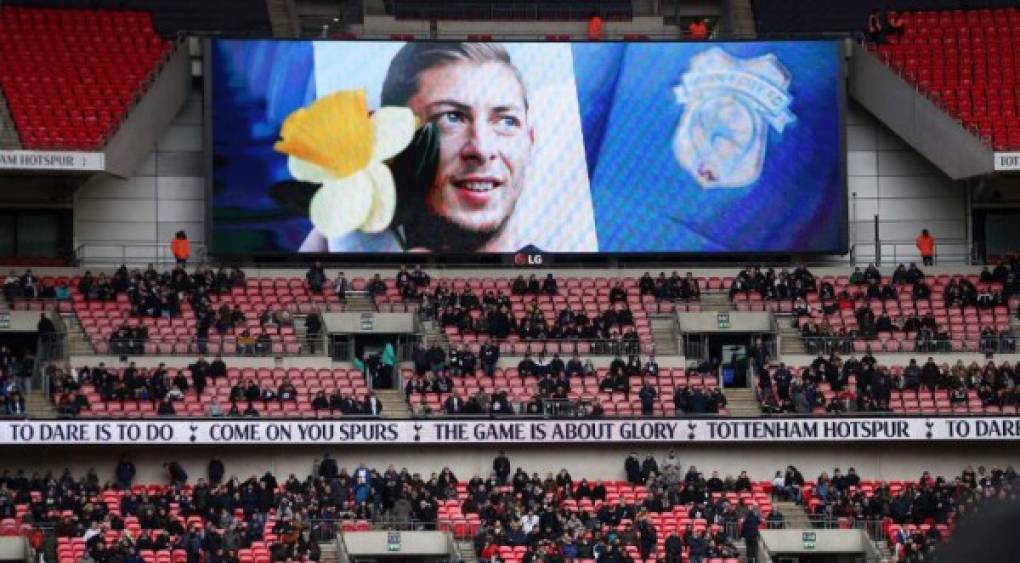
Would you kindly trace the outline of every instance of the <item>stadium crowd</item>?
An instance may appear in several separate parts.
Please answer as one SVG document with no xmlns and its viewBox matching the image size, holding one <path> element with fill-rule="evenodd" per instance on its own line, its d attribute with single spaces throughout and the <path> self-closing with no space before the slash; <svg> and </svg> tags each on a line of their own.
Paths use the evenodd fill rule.
<svg viewBox="0 0 1020 563">
<path fill-rule="evenodd" d="M 985 501 L 995 500 L 1017 502 L 1017 473 L 1011 465 L 1004 469 L 966 466 L 958 477 L 949 479 L 923 471 L 917 481 L 900 483 L 866 482 L 850 467 L 844 475 L 837 467 L 831 474 L 824 472 L 804 488 L 808 491 L 802 501 L 811 515 L 821 522 L 888 520 L 899 526 L 885 526 L 883 530 L 894 549 L 897 560 L 912 563 L 930 561 L 936 548 L 947 539 L 950 531 L 962 521 L 981 513 Z M 790 475 L 783 476 L 784 483 L 796 484 L 804 480 L 797 472 L 790 480 Z"/>
<path fill-rule="evenodd" d="M 297 387 L 285 376 L 275 385 L 257 382 L 253 377 L 232 379 L 229 389 L 229 408 L 224 412 L 217 401 L 206 394 L 207 387 L 228 376 L 227 366 L 222 357 L 218 356 L 210 363 L 202 357 L 185 369 L 179 370 L 172 377 L 164 363 L 154 368 L 137 367 L 134 361 L 122 370 L 108 368 L 103 362 L 94 367 L 85 366 L 79 369 L 62 370 L 52 366 L 48 369 L 50 399 L 61 416 L 77 416 L 91 407 L 86 391 L 94 391 L 103 402 L 132 403 L 150 402 L 154 407 L 154 414 L 161 416 L 173 416 L 178 413 L 176 405 L 186 401 L 207 402 L 207 407 L 202 414 L 207 416 L 257 417 L 266 412 L 271 404 L 283 405 L 309 400 L 312 411 L 317 414 L 360 416 L 380 416 L 383 408 L 381 401 L 371 392 L 360 398 L 348 395 L 349 389 L 334 388 L 328 395 L 322 389 L 310 397 L 303 397 Z"/>
<path fill-rule="evenodd" d="M 685 475 L 673 453 L 666 460 L 661 476 L 651 456 L 634 472 L 631 457 L 624 465 L 632 483 L 644 486 L 642 498 L 607 501 L 607 486 L 601 481 L 576 480 L 565 469 L 544 478 L 519 468 L 511 473 L 509 458 L 501 452 L 488 476 L 461 481 L 447 468 L 427 476 L 391 466 L 382 471 L 361 465 L 349 472 L 327 454 L 304 479 L 291 474 L 285 480 L 268 472 L 243 479 L 228 475 L 222 461 L 211 459 L 205 476 L 193 480 L 178 462 L 164 462 L 168 485 L 135 484 L 136 467 L 124 457 L 114 467 L 114 479 L 103 484 L 94 469 L 79 477 L 66 470 L 59 475 L 5 471 L 0 476 L 0 518 L 15 518 L 53 532 L 41 548 L 50 561 L 59 538 L 82 538 L 85 545 L 84 562 L 138 562 L 145 550 L 185 550 L 188 562 L 238 563 L 239 553 L 260 544 L 267 546 L 271 561 L 318 560 L 318 541 L 331 539 L 342 519 L 433 530 L 439 523 L 440 506 L 454 501 L 460 513 L 477 516 L 477 530 L 472 530 L 477 552 L 483 561 L 500 562 L 499 546 L 524 546 L 523 561 L 536 562 L 595 559 L 601 562 L 629 561 L 625 548 L 633 545 L 647 558 L 658 551 L 657 530 L 651 515 L 674 512 L 680 506 L 693 523 L 684 530 L 672 533 L 665 541 L 665 561 L 678 561 L 685 551 L 694 562 L 711 557 L 737 557 L 732 537 L 738 520 L 755 541 L 761 514 L 757 509 L 714 498 L 712 493 L 750 491 L 747 474 L 721 481 L 716 474 L 708 480 L 692 466 Z M 774 510 L 768 520 L 773 526 L 782 521 L 782 516 Z M 594 510 L 577 510 L 578 501 Z"/>
<path fill-rule="evenodd" d="M 870 264 L 864 268 L 856 267 L 847 279 L 847 285 L 838 288 L 832 281 L 820 281 L 803 265 L 791 270 L 747 266 L 735 276 L 729 289 L 730 298 L 752 294 L 765 301 L 789 302 L 795 328 L 799 328 L 809 353 L 837 351 L 848 353 L 854 350 L 854 341 L 873 342 L 882 334 L 899 335 L 912 339 L 914 349 L 921 352 L 952 352 L 950 327 L 938 322 L 932 308 L 960 312 L 970 307 L 979 312 L 1008 306 L 1011 297 L 1020 296 L 1020 261 L 1012 257 L 991 268 L 986 266 L 977 277 L 980 287 L 965 277 L 950 278 L 941 291 L 942 302 L 934 302 L 932 282 L 916 264 L 900 264 L 885 281 L 877 266 Z M 979 345 L 981 351 L 1011 353 L 1016 350 L 1016 339 L 1009 327 L 980 326 Z M 850 310 L 856 322 L 852 327 L 830 325 L 830 316 Z M 906 287 L 912 302 L 925 306 L 900 310 L 901 288 Z"/>
<path fill-rule="evenodd" d="M 932 397 L 936 391 L 946 391 L 951 404 L 967 404 L 970 392 L 975 391 L 983 407 L 994 406 L 1000 407 L 1020 405 L 1020 365 L 1004 361 L 997 365 L 991 359 L 983 365 L 973 362 L 968 365 L 959 360 L 951 366 L 945 362 L 938 364 L 931 356 L 921 365 L 914 358 L 901 370 L 893 371 L 887 366 L 880 366 L 873 355 L 867 354 L 859 359 L 852 355 L 845 360 L 835 353 L 828 356 L 819 354 L 810 365 L 795 370 L 781 362 L 775 367 L 763 366 L 757 370 L 758 394 L 765 413 L 809 413 L 819 408 L 831 413 L 889 411 L 892 392 L 905 390 Z M 822 388 L 830 391 L 828 399 Z"/>
<path fill-rule="evenodd" d="M 576 353 L 565 361 L 557 352 L 548 357 L 544 352 L 535 357 L 528 353 L 519 361 L 515 372 L 530 394 L 524 401 L 517 402 L 508 390 L 494 390 L 491 394 L 482 389 L 465 397 L 458 393 L 457 379 L 481 376 L 494 377 L 499 348 L 491 343 L 482 344 L 478 356 L 463 347 L 452 347 L 448 352 L 436 342 L 428 347 L 421 343 L 414 353 L 414 372 L 404 385 L 405 399 L 419 417 L 434 414 L 421 396 L 434 393 L 443 397 L 442 412 L 447 415 L 549 415 L 597 418 L 604 416 L 604 409 L 595 393 L 578 393 L 579 378 L 599 378 L 599 373 L 590 358 L 583 359 Z M 637 354 L 632 354 L 625 360 L 619 355 L 612 360 L 604 374 L 598 381 L 598 394 L 620 394 L 628 399 L 632 393 L 638 398 L 642 415 L 649 416 L 660 397 L 656 381 L 660 374 L 658 363 L 652 354 L 643 363 Z M 673 391 L 673 406 L 676 414 L 716 414 L 727 405 L 726 397 L 718 387 L 704 388 L 680 384 Z M 417 395 L 422 402 L 416 406 L 412 400 Z M 710 367 L 705 367 L 705 372 L 712 373 Z M 640 380 L 636 385 L 632 378 Z"/>
<path fill-rule="evenodd" d="M 948 479 L 923 472 L 917 481 L 868 481 L 854 470 L 825 472 L 810 482 L 793 466 L 778 472 L 771 482 L 753 482 L 746 472 L 723 478 L 714 470 L 709 477 L 692 465 L 685 470 L 674 451 L 661 459 L 632 453 L 622 465 L 629 493 L 618 494 L 619 483 L 575 478 L 565 469 L 543 476 L 513 467 L 505 452 L 497 454 L 490 474 L 460 481 L 449 468 L 427 475 L 389 466 L 383 471 L 361 465 L 350 471 L 326 454 L 303 479 L 293 474 L 283 478 L 268 472 L 243 478 L 229 475 L 222 461 L 210 460 L 206 475 L 193 480 L 178 462 L 164 462 L 167 485 L 135 484 L 136 467 L 124 457 L 115 466 L 113 480 L 103 483 L 94 469 L 77 478 L 68 469 L 58 475 L 5 470 L 0 476 L 0 518 L 20 518 L 22 523 L 53 531 L 40 546 L 50 562 L 60 538 L 81 538 L 85 545 L 84 562 L 138 562 L 147 550 L 184 550 L 189 562 L 239 563 L 239 553 L 264 545 L 271 561 L 318 560 L 318 541 L 328 541 L 340 528 L 339 521 L 352 520 L 417 529 L 441 529 L 449 516 L 473 518 L 477 526 L 467 531 L 482 561 L 500 562 L 503 546 L 521 547 L 525 563 L 595 559 L 601 563 L 631 560 L 631 554 L 676 563 L 739 556 L 734 541 L 742 538 L 749 548 L 756 544 L 760 528 L 784 528 L 785 516 L 769 505 L 764 511 L 750 491 L 770 491 L 773 498 L 787 498 L 805 507 L 815 526 L 829 527 L 837 520 L 850 526 L 881 521 L 881 530 L 892 542 L 899 561 L 924 562 L 960 521 L 981 512 L 986 501 L 1000 499 L 1016 500 L 1017 472 L 1012 468 L 965 468 L 957 478 Z M 661 516 L 682 514 L 685 526 L 662 526 Z"/>
<path fill-rule="evenodd" d="M 25 412 L 25 399 L 26 387 L 34 369 L 34 360 L 23 351 L 10 346 L 0 346 L 0 414 L 7 416 L 23 416 Z"/>
</svg>

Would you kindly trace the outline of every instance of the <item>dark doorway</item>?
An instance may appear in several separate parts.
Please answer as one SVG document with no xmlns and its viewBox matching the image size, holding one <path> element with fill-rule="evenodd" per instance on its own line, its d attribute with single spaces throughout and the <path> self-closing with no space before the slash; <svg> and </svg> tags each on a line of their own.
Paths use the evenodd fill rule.
<svg viewBox="0 0 1020 563">
<path fill-rule="evenodd" d="M 981 262 L 1002 260 L 1007 254 L 1018 250 L 1016 241 L 1020 239 L 1020 209 L 1014 208 L 996 208 L 992 209 L 973 209 L 972 231 L 974 244 L 977 253 L 977 257 Z"/>
<path fill-rule="evenodd" d="M 749 352 L 752 334 L 748 333 L 715 333 L 708 336 L 709 357 L 720 361 L 720 379 L 724 387 L 739 388 L 746 387 L 748 383 Z"/>
<path fill-rule="evenodd" d="M 38 337 L 37 333 L 33 332 L 8 332 L 4 333 L 0 333 L 0 347 L 4 347 L 11 351 L 14 356 L 18 358 L 22 358 L 28 355 L 34 354 L 36 348 Z"/>
<path fill-rule="evenodd" d="M 366 377 L 370 379 L 372 389 L 394 389 L 397 383 L 395 371 L 398 334 L 373 334 L 358 334 L 353 336 L 354 342 L 354 359 L 355 365 L 361 364 Z"/>
</svg>

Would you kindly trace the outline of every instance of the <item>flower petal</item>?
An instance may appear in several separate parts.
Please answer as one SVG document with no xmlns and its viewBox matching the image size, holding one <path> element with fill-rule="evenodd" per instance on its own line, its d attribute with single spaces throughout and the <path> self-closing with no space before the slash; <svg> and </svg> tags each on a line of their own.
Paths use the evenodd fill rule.
<svg viewBox="0 0 1020 563">
<path fill-rule="evenodd" d="M 377 161 L 388 160 L 402 151 L 408 146 L 413 138 L 416 127 L 414 114 L 410 109 L 403 107 L 382 107 L 374 112 L 371 118 L 373 130 L 373 139 L 372 160 Z"/>
<path fill-rule="evenodd" d="M 326 169 L 339 178 L 347 177 L 364 168 L 369 161 L 373 147 L 373 129 L 369 119 L 365 91 L 361 89 L 337 92 L 316 100 L 306 108 L 301 108 L 288 115 L 281 128 L 280 140 L 274 145 L 274 149 Z"/>
<path fill-rule="evenodd" d="M 373 190 L 372 181 L 366 173 L 360 172 L 347 178 L 328 181 L 317 191 L 310 204 L 310 220 L 317 231 L 328 238 L 338 236 L 354 230 L 364 223 L 372 208 Z"/>
<path fill-rule="evenodd" d="M 386 165 L 379 163 L 371 163 L 365 171 L 370 178 L 374 187 L 373 191 L 372 208 L 365 221 L 360 227 L 363 232 L 370 233 L 378 233 L 388 228 L 393 218 L 396 206 L 396 193 L 395 182 L 389 169 Z"/>
<path fill-rule="evenodd" d="M 334 177 L 328 170 L 321 167 L 292 156 L 288 158 L 288 170 L 294 179 L 305 182 L 322 184 Z"/>
</svg>

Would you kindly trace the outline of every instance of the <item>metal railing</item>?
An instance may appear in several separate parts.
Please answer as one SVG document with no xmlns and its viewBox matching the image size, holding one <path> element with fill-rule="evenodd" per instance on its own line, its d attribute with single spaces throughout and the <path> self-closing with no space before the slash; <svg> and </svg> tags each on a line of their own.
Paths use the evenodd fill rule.
<svg viewBox="0 0 1020 563">
<path fill-rule="evenodd" d="M 28 297 L 22 296 L 14 296 L 12 300 L 8 303 L 10 310 L 17 311 L 52 311 L 57 309 L 60 303 L 71 303 L 70 299 L 59 300 L 54 298 Z"/>
<path fill-rule="evenodd" d="M 834 336 L 818 336 L 804 337 L 800 337 L 803 342 L 806 352 L 813 355 L 821 353 L 827 356 L 835 352 L 843 354 L 848 354 L 853 352 L 853 338 Z"/>
<path fill-rule="evenodd" d="M 176 259 L 171 251 L 169 242 L 149 243 L 130 241 L 83 241 L 75 248 L 74 255 L 76 263 L 80 266 L 102 265 L 117 266 L 124 264 L 136 264 L 151 263 L 156 266 L 171 265 L 176 264 Z M 207 262 L 208 257 L 207 246 L 203 243 L 190 241 L 191 255 L 188 261 L 190 265 Z"/>
<path fill-rule="evenodd" d="M 681 351 L 688 360 L 702 361 L 708 358 L 708 343 L 706 334 L 694 333 L 683 333 L 682 336 L 683 347 Z"/>
<path fill-rule="evenodd" d="M 397 336 L 397 343 L 396 350 L 398 362 L 408 362 L 413 361 L 414 352 L 424 337 L 420 334 L 423 332 L 419 324 L 416 321 L 416 328 L 417 334 L 402 334 Z"/>
<path fill-rule="evenodd" d="M 719 413 L 668 412 L 660 415 L 644 415 L 639 412 L 632 415 L 604 414 L 598 417 L 592 416 L 589 411 L 585 411 L 582 407 L 593 405 L 599 400 L 596 396 L 586 395 L 577 400 L 543 400 L 543 406 L 549 402 L 557 403 L 557 407 L 538 413 L 527 413 L 521 403 L 510 403 L 514 409 L 513 413 L 448 414 L 440 410 L 424 415 L 414 412 L 415 405 L 411 405 L 412 411 L 412 418 L 434 418 L 448 420 L 475 420 L 498 419 L 533 420 L 544 420 L 553 419 L 557 420 L 578 418 L 587 419 L 659 419 L 663 420 L 719 418 L 731 418 Z"/>
<path fill-rule="evenodd" d="M 335 361 L 342 362 L 352 361 L 355 356 L 355 344 L 353 336 L 344 334 L 330 334 L 327 339 L 327 355 Z"/>
<path fill-rule="evenodd" d="M 1016 350 L 1016 340 L 1013 335 L 1003 336 L 997 334 L 993 337 L 977 337 L 978 349 L 953 350 L 953 342 L 961 342 L 961 339 L 927 338 L 920 338 L 907 341 L 914 343 L 913 353 L 949 353 L 970 352 L 1014 354 Z M 895 352 L 904 351 L 896 340 L 884 340 L 877 338 L 867 339 L 859 336 L 855 337 L 845 336 L 811 336 L 801 338 L 804 343 L 806 352 L 813 355 L 820 353 L 827 355 L 836 352 L 843 354 L 850 354 L 855 352 L 855 342 L 861 342 L 865 344 L 865 352 L 878 353 L 887 352 L 886 342 L 897 342 Z"/>
<path fill-rule="evenodd" d="M 253 343 L 243 343 L 236 337 L 213 337 L 206 339 L 184 336 L 152 336 L 142 339 L 135 338 L 119 339 L 109 338 L 95 344 L 86 335 L 86 340 L 73 339 L 67 347 L 68 353 L 72 355 L 98 355 L 106 354 L 130 356 L 135 355 L 177 355 L 218 354 L 229 356 L 265 357 L 276 356 L 324 356 L 329 350 L 322 336 L 315 338 L 297 336 L 292 340 L 260 341 L 256 339 Z M 61 338 L 68 336 L 62 333 Z"/>
<path fill-rule="evenodd" d="M 571 355 L 575 353 L 581 355 L 600 355 L 621 356 L 651 354 L 655 352 L 654 342 L 629 341 L 618 339 L 533 339 L 512 340 L 504 339 L 490 339 L 487 341 L 500 347 L 502 355 L 513 355 L 528 354 L 535 356 L 542 354 L 550 354 Z M 456 347 L 467 343 L 461 343 L 456 345 L 451 344 L 450 347 Z M 523 350 L 518 350 L 518 345 L 523 346 Z M 509 345 L 509 351 L 502 345 Z"/>
<path fill-rule="evenodd" d="M 859 519 L 851 517 L 841 517 L 832 515 L 820 514 L 808 514 L 807 517 L 813 529 L 835 529 L 864 530 L 872 540 L 885 540 L 884 534 L 885 524 L 884 520 L 874 519 Z"/>
<path fill-rule="evenodd" d="M 69 354 L 69 349 L 67 345 L 67 336 L 63 321 L 58 314 L 54 322 L 60 332 L 46 335 L 41 335 L 37 338 L 36 357 L 31 378 L 33 388 L 41 389 L 43 394 L 49 396 L 51 389 L 51 381 L 47 374 L 48 367 L 54 364 L 66 365 Z"/>
<path fill-rule="evenodd" d="M 337 519 L 314 519 L 309 521 L 308 527 L 316 541 L 322 543 L 342 539 L 343 532 L 362 531 L 437 531 L 439 527 L 437 522 L 426 522 L 413 519 L 407 520 L 396 520 L 386 513 L 381 514 L 377 513 L 372 519 L 359 519 L 352 513 L 348 513 Z M 363 529 L 367 523 L 369 530 Z"/>
<path fill-rule="evenodd" d="M 875 243 L 875 247 L 879 250 L 870 262 L 878 264 L 897 264 L 909 262 L 921 262 L 915 241 L 906 239 L 879 239 Z M 937 252 L 935 256 L 935 262 L 957 263 L 970 264 L 974 263 L 975 252 L 970 242 L 963 238 L 947 238 L 938 240 Z M 869 245 L 860 245 L 865 247 Z"/>
</svg>

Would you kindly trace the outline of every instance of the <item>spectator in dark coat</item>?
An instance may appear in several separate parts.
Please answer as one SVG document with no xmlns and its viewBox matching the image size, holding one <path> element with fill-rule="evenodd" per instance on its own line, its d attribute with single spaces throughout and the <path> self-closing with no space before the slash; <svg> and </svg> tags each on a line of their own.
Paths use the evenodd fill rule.
<svg viewBox="0 0 1020 563">
<path fill-rule="evenodd" d="M 123 489 L 130 489 L 131 485 L 136 474 L 136 469 L 133 463 L 123 456 L 115 468 L 115 475 L 118 485 Z"/>
<path fill-rule="evenodd" d="M 693 535 L 688 541 L 689 555 L 689 563 L 702 563 L 707 555 L 708 553 L 708 543 L 703 535 L 703 531 L 699 528 L 694 530 Z"/>
<path fill-rule="evenodd" d="M 636 529 L 641 557 L 646 560 L 652 557 L 656 550 L 657 542 L 657 533 L 653 524 L 646 518 L 642 518 L 637 524 Z"/>
<path fill-rule="evenodd" d="M 643 481 L 641 477 L 641 464 L 635 453 L 631 453 L 626 459 L 624 468 L 627 475 L 627 480 L 632 484 L 643 484 Z"/>
<path fill-rule="evenodd" d="M 511 465 L 504 451 L 501 450 L 493 462 L 493 470 L 496 474 L 498 482 L 501 484 L 505 484 L 511 471 Z"/>
<path fill-rule="evenodd" d="M 224 463 L 220 460 L 216 458 L 210 460 L 207 471 L 210 484 L 217 485 L 221 482 L 225 473 Z"/>
<path fill-rule="evenodd" d="M 674 530 L 666 539 L 664 545 L 665 559 L 665 563 L 682 563 L 683 544 L 681 539 Z"/>
<path fill-rule="evenodd" d="M 741 526 L 741 536 L 745 542 L 747 556 L 749 561 L 754 561 L 756 557 L 759 532 L 759 528 L 761 521 L 756 507 L 745 516 Z"/>
<path fill-rule="evenodd" d="M 163 466 L 166 470 L 170 478 L 171 484 L 175 486 L 182 486 L 187 482 L 188 476 L 187 472 L 184 469 L 179 463 L 175 461 L 163 463 Z"/>
<path fill-rule="evenodd" d="M 654 404 L 657 397 L 657 392 L 647 381 L 641 388 L 638 395 L 640 400 L 642 415 L 647 416 L 651 416 L 654 412 Z"/>
</svg>

